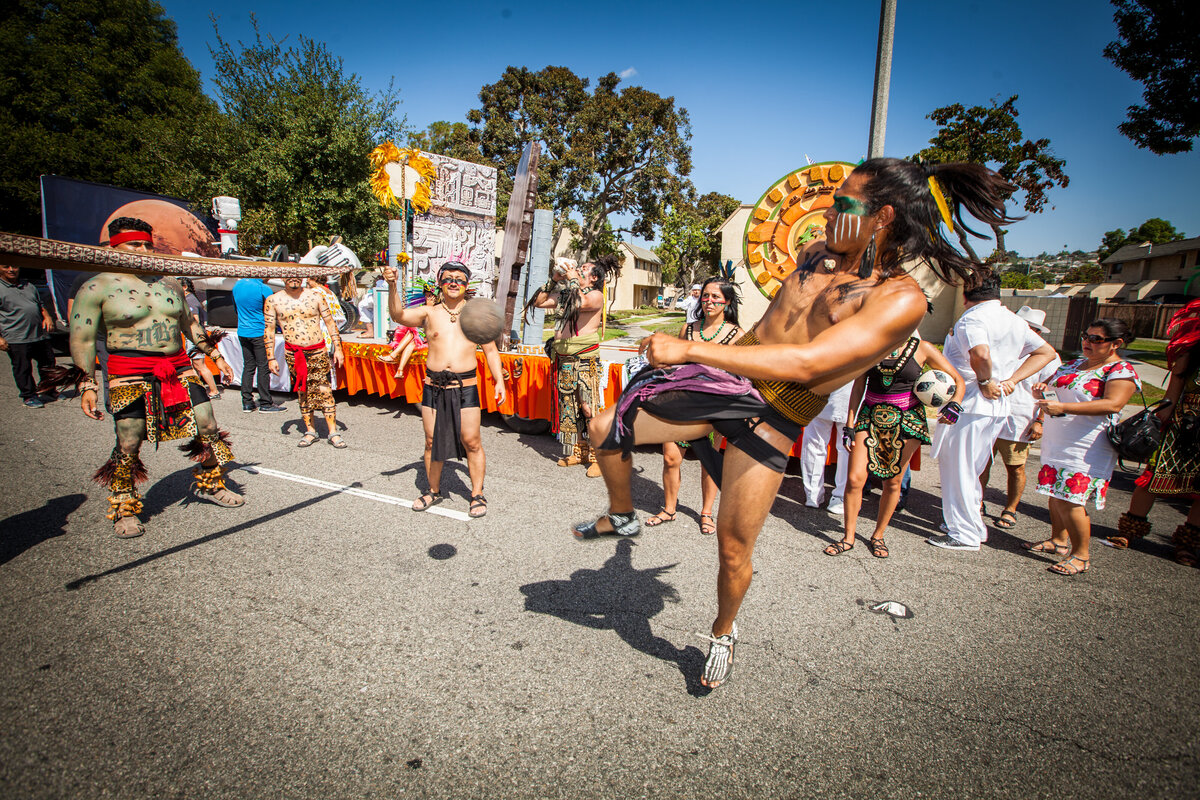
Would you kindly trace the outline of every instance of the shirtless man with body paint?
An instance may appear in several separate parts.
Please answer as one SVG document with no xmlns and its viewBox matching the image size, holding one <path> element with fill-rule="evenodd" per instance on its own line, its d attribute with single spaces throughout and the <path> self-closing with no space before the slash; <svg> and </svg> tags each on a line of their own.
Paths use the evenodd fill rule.
<svg viewBox="0 0 1200 800">
<path fill-rule="evenodd" d="M 95 479 L 110 488 L 110 515 L 116 535 L 122 539 L 140 535 L 145 531 L 137 516 L 142 506 L 136 484 L 147 477 L 138 453 L 143 441 L 159 442 L 185 438 L 193 440 L 182 448 L 201 465 L 196 468 L 194 490 L 197 496 L 225 507 L 240 506 L 245 500 L 224 486 L 221 467 L 233 458 L 223 431 L 219 431 L 207 393 L 182 346 L 184 336 L 215 361 L 225 379 L 235 380 L 232 369 L 208 340 L 206 332 L 188 309 L 180 286 L 173 278 L 100 272 L 82 285 L 71 306 L 70 347 L 73 364 L 87 376 L 79 384 L 82 411 L 90 418 L 100 420 L 105 415 L 97 407 L 96 338 L 100 330 L 106 331 L 110 404 L 114 417 L 117 441 L 109 461 L 96 473 Z M 138 252 L 153 252 L 152 229 L 143 220 L 121 217 L 109 224 L 110 247 Z"/>
<path fill-rule="evenodd" d="M 285 361 L 290 375 L 292 390 L 297 393 L 305 432 L 297 446 L 306 448 L 319 439 L 313 420 L 313 412 L 319 407 L 325 418 L 330 445 L 340 449 L 347 446 L 336 426 L 336 406 L 332 391 L 330 356 L 321 322 L 330 333 L 334 367 L 343 366 L 343 355 L 335 321 L 325 292 L 305 286 L 304 278 L 285 278 L 285 288 L 268 297 L 264 305 L 264 345 L 268 354 L 268 367 L 273 375 L 279 375 L 279 365 L 274 355 L 276 321 L 282 330 L 285 344 Z"/>
</svg>

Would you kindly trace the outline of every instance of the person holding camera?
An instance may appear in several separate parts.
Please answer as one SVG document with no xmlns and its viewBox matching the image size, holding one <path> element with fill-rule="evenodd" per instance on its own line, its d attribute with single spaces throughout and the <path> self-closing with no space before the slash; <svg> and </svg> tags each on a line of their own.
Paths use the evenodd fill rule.
<svg viewBox="0 0 1200 800">
<path fill-rule="evenodd" d="M 1126 322 L 1113 318 L 1095 320 L 1081 337 L 1083 356 L 1061 366 L 1050 381 L 1033 385 L 1036 410 L 1046 415 L 1041 450 L 1042 465 L 1038 478 L 1037 492 L 1047 496 L 1052 527 L 1050 539 L 1025 546 L 1029 551 L 1067 556 L 1049 568 L 1052 573 L 1070 576 L 1088 571 L 1090 567 L 1090 519 L 1085 506 L 1090 498 L 1098 510 L 1103 509 L 1117 454 L 1105 434 L 1109 421 L 1114 421 L 1141 385 L 1133 366 L 1119 357 L 1118 350 L 1131 339 Z"/>
</svg>

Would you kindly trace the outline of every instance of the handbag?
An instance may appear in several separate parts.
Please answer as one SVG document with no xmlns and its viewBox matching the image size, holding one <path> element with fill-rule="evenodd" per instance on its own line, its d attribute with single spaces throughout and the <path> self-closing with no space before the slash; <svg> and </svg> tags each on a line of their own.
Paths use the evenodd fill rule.
<svg viewBox="0 0 1200 800">
<path fill-rule="evenodd" d="M 1106 431 L 1108 439 L 1116 452 L 1122 469 L 1126 468 L 1122 462 L 1126 459 L 1139 462 L 1146 462 L 1158 448 L 1161 440 L 1163 424 L 1155 412 L 1161 408 L 1169 407 L 1172 402 L 1168 399 L 1161 400 L 1148 407 L 1142 394 L 1143 410 L 1126 419 L 1116 423 L 1109 422 Z"/>
</svg>

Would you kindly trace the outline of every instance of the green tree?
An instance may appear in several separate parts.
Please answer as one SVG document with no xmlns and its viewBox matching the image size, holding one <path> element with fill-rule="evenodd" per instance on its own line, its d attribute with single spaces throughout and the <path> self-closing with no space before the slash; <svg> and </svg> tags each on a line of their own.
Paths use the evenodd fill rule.
<svg viewBox="0 0 1200 800">
<path fill-rule="evenodd" d="M 408 147 L 419 148 L 420 150 L 469 161 L 479 161 L 480 155 L 470 127 L 466 123 L 460 122 L 435 121 L 422 131 L 410 132 L 407 137 Z"/>
<path fill-rule="evenodd" d="M 500 172 L 499 201 L 505 204 L 524 142 L 538 140 L 542 146 L 539 163 L 539 202 L 552 207 L 561 226 L 572 213 L 580 217 L 578 237 L 585 253 L 590 251 L 611 214 L 629 214 L 631 233 L 651 239 L 673 198 L 690 188 L 690 123 L 686 110 L 675 106 L 674 101 L 634 85 L 618 90 L 619 77 L 611 73 L 600 78 L 589 94 L 589 82 L 563 67 L 548 67 L 538 72 L 510 66 L 498 82 L 481 88 L 481 107 L 468 113 L 468 119 L 475 124 L 481 155 Z"/>
<path fill-rule="evenodd" d="M 658 245 L 654 250 L 663 261 L 663 285 L 688 286 L 699 278 L 716 274 L 720 257 L 720 240 L 717 229 L 740 204 L 736 199 L 717 192 L 710 192 L 697 199 L 681 198 L 668 208 L 661 226 Z"/>
<path fill-rule="evenodd" d="M 478 148 L 478 159 L 498 169 L 498 209 L 507 209 L 518 164 L 526 142 L 537 141 L 541 144 L 538 169 L 539 186 L 538 206 L 553 208 L 561 225 L 570 209 L 567 200 L 560 192 L 564 172 L 569 168 L 569 145 L 567 140 L 575 118 L 588 98 L 588 80 L 580 78 L 567 68 L 550 66 L 536 72 L 524 67 L 509 66 L 496 83 L 483 86 L 479 92 L 480 108 L 469 111 L 466 118 L 474 126 L 472 137 Z"/>
<path fill-rule="evenodd" d="M 399 101 L 393 86 L 376 95 L 368 95 L 356 74 L 345 74 L 341 59 L 331 55 L 325 45 L 301 36 L 294 48 L 261 34 L 254 20 L 255 43 L 247 46 L 239 42 L 236 48 L 222 38 L 214 23 L 217 45 L 210 48 L 216 67 L 216 86 L 233 133 L 224 179 L 225 190 L 241 199 L 244 212 L 242 235 L 249 246 L 267 247 L 280 242 L 297 252 L 337 234 L 356 252 L 374 252 L 386 244 L 385 216 L 369 187 L 370 168 L 367 155 L 376 144 L 403 134 L 404 122 L 394 117 Z"/>
<path fill-rule="evenodd" d="M 1132 228 L 1127 232 L 1119 229 L 1105 233 L 1099 248 L 1098 258 L 1102 262 L 1122 247 L 1131 244 L 1141 244 L 1147 242 L 1154 244 L 1161 244 L 1185 239 L 1185 235 L 1177 231 L 1171 222 L 1158 218 L 1151 218 L 1136 228 Z"/>
<path fill-rule="evenodd" d="M 1103 281 L 1104 277 L 1104 269 L 1096 263 L 1088 263 L 1079 266 L 1073 267 L 1066 273 L 1063 279 L 1063 283 L 1072 284 L 1084 284 L 1099 283 Z"/>
<path fill-rule="evenodd" d="M 1200 85 L 1196 78 L 1200 70 L 1200 6 L 1193 0 L 1112 0 L 1119 39 L 1108 44 L 1103 51 L 1106 58 L 1144 86 L 1143 98 L 1145 105 L 1127 107 L 1127 120 L 1117 128 L 1138 146 L 1159 154 L 1186 152 L 1193 150 L 1193 140 L 1200 135 Z"/>
<path fill-rule="evenodd" d="M 1070 181 L 1064 170 L 1065 161 L 1052 155 L 1049 139 L 1026 140 L 1018 122 L 1017 94 L 998 105 L 994 99 L 989 105 L 966 108 L 960 103 L 936 109 L 926 116 L 940 127 L 928 147 L 916 154 L 913 159 L 923 162 L 942 163 L 964 161 L 987 165 L 1024 192 L 1023 208 L 1030 213 L 1040 213 L 1048 202 L 1048 191 L 1055 186 L 1066 187 Z M 964 229 L 956 225 L 956 231 L 963 247 L 973 258 L 977 258 Z M 1007 231 L 999 226 L 992 225 L 998 251 L 1005 251 L 1004 237 Z"/>
<path fill-rule="evenodd" d="M 199 75 L 178 49 L 176 27 L 157 3 L 146 0 L 73 0 L 67 3 L 44 0 L 9 0 L 0 19 L 0 190 L 0 210 L 8 230 L 35 234 L 40 232 L 39 175 L 54 174 L 176 196 L 199 202 L 211 196 L 208 180 L 219 160 L 223 133 L 217 105 L 203 93 Z"/>
</svg>

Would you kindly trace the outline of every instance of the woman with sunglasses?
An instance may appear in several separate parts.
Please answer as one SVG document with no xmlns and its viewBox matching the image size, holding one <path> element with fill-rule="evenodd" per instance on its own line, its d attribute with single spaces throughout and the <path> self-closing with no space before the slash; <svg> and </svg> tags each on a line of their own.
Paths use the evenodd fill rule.
<svg viewBox="0 0 1200 800">
<path fill-rule="evenodd" d="M 738 300 L 734 285 L 719 277 L 712 277 L 702 284 L 699 303 L 700 314 L 698 321 L 687 323 L 679 332 L 679 337 L 691 341 L 700 341 L 730 344 L 742 336 L 744 332 L 738 325 Z M 653 527 L 675 520 L 681 477 L 680 465 L 683 459 L 682 447 L 687 447 L 687 443 L 667 442 L 663 444 L 663 473 L 664 503 L 661 511 L 647 519 L 646 526 Z M 718 492 L 717 484 L 702 466 L 702 504 L 699 527 L 701 534 L 711 535 L 717 532 L 713 508 Z"/>
<path fill-rule="evenodd" d="M 1090 519 L 1085 506 L 1090 498 L 1098 510 L 1103 509 L 1116 455 L 1104 432 L 1108 422 L 1115 419 L 1141 385 L 1133 366 L 1120 358 L 1118 351 L 1130 338 L 1127 324 L 1117 318 L 1096 319 L 1081 337 L 1082 357 L 1062 365 L 1050 381 L 1032 386 L 1036 404 L 1045 416 L 1041 452 L 1042 465 L 1038 478 L 1038 492 L 1048 496 L 1052 528 L 1049 540 L 1026 545 L 1026 550 L 1068 557 L 1048 568 L 1059 575 L 1076 575 L 1090 568 Z"/>
</svg>

